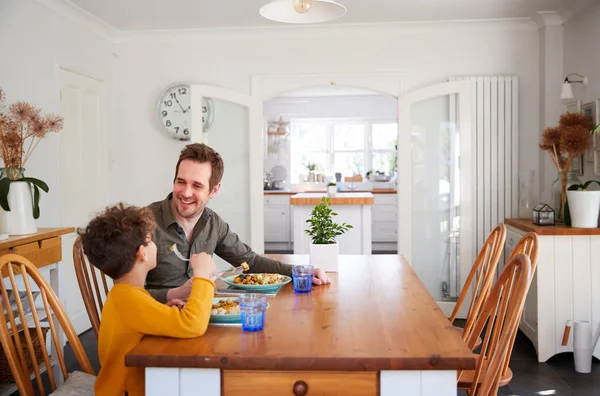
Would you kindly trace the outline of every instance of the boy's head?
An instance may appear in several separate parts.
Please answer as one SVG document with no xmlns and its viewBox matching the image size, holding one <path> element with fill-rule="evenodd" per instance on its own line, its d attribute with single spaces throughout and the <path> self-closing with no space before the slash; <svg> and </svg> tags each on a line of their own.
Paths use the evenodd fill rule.
<svg viewBox="0 0 600 396">
<path fill-rule="evenodd" d="M 114 279 L 119 279 L 131 271 L 136 263 L 140 261 L 146 263 L 150 270 L 156 266 L 156 246 L 150 237 L 156 226 L 151 209 L 125 205 L 121 203 L 107 209 L 92 220 L 83 231 L 79 228 L 78 232 L 81 236 L 84 252 L 91 263 L 107 275 Z"/>
</svg>

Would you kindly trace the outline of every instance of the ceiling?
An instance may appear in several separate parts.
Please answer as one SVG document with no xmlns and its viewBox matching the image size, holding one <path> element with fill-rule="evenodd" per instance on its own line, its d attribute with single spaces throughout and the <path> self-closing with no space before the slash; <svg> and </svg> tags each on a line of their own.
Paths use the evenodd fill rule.
<svg viewBox="0 0 600 396">
<path fill-rule="evenodd" d="M 276 26 L 281 25 L 263 18 L 258 13 L 259 8 L 271 0 L 101 0 L 62 0 L 83 10 L 119 31 L 138 31 L 179 30 Z M 584 0 L 350 0 L 336 0 L 347 7 L 347 15 L 330 24 L 381 23 L 406 22 L 526 18 L 534 17 L 538 11 L 554 11 Z"/>
</svg>

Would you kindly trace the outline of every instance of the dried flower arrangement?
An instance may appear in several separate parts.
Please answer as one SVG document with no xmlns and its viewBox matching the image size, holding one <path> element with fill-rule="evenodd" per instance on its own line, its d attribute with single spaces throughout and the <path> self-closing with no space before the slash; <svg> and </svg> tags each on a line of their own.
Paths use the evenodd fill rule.
<svg viewBox="0 0 600 396">
<path fill-rule="evenodd" d="M 33 208 L 34 219 L 39 217 L 39 188 L 48 193 L 49 189 L 46 183 L 38 179 L 29 177 L 23 177 L 22 170 L 40 141 L 50 132 L 59 132 L 63 127 L 63 118 L 53 114 L 42 115 L 41 110 L 25 102 L 15 102 L 6 109 L 4 92 L 0 87 L 0 155 L 4 163 L 7 177 L 0 180 L 0 205 L 4 210 L 9 211 L 8 196 L 11 181 L 27 181 L 33 186 L 34 197 Z"/>
<path fill-rule="evenodd" d="M 557 127 L 549 127 L 545 129 L 542 135 L 542 141 L 539 147 L 549 153 L 551 159 L 559 172 L 561 184 L 561 202 L 557 217 L 561 220 L 564 216 L 564 208 L 566 200 L 567 182 L 567 172 L 571 171 L 571 167 L 572 159 L 586 152 L 590 144 L 591 140 L 590 132 L 594 126 L 590 117 L 584 115 L 579 113 L 566 113 L 561 116 Z"/>
</svg>

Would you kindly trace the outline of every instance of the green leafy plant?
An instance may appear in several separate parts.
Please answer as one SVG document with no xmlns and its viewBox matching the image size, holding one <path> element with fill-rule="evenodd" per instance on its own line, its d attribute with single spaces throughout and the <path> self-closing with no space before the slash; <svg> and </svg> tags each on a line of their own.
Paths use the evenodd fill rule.
<svg viewBox="0 0 600 396">
<path fill-rule="evenodd" d="M 329 187 L 332 186 L 336 186 L 336 183 L 330 182 L 330 184 L 329 182 L 327 186 Z"/>
<path fill-rule="evenodd" d="M 342 235 L 354 227 L 346 223 L 338 224 L 333 222 L 332 217 L 337 215 L 330 206 L 330 202 L 329 198 L 323 197 L 318 205 L 316 205 L 311 213 L 311 217 L 305 221 L 310 224 L 309 228 L 305 230 L 305 233 L 309 235 L 313 244 L 331 244 L 336 243 L 336 237 Z"/>
</svg>

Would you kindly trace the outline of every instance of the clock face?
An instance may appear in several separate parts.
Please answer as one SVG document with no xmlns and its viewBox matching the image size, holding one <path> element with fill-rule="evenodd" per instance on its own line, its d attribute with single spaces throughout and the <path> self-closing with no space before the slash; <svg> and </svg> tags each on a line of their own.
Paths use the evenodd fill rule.
<svg viewBox="0 0 600 396">
<path fill-rule="evenodd" d="M 186 84 L 178 84 L 170 87 L 165 90 L 159 99 L 158 108 L 158 115 L 159 121 L 162 127 L 171 137 L 181 140 L 190 140 L 191 130 L 191 93 L 190 86 Z M 203 98 L 203 107 L 202 111 L 203 121 L 203 131 L 207 132 L 211 125 L 214 116 L 212 100 L 209 98 Z"/>
</svg>

